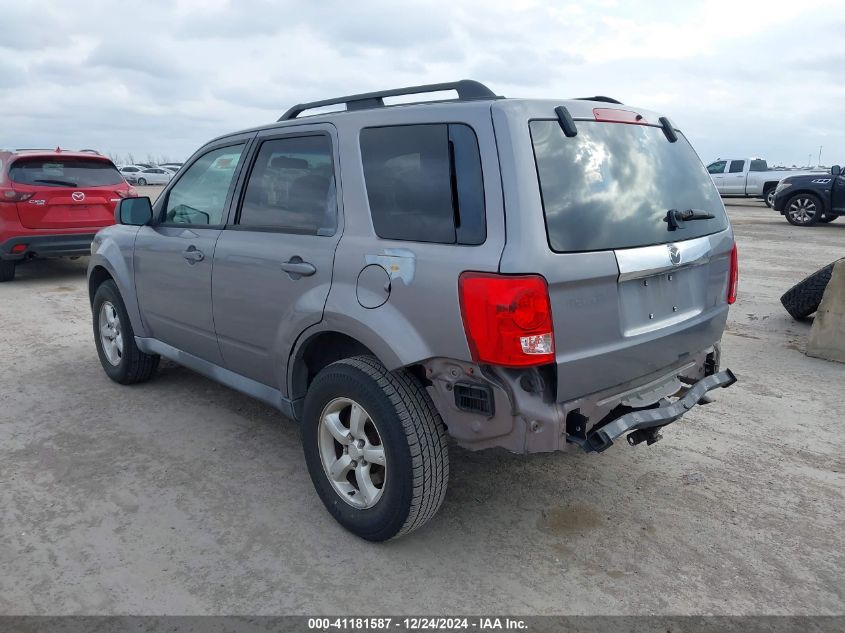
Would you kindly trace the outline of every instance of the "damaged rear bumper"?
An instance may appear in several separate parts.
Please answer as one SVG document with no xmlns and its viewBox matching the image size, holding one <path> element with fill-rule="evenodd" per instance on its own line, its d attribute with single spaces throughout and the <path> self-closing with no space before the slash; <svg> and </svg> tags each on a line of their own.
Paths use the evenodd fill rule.
<svg viewBox="0 0 845 633">
<path fill-rule="evenodd" d="M 629 382 L 566 401 L 559 400 L 555 391 L 556 377 L 553 365 L 525 370 L 475 365 L 449 359 L 436 358 L 426 361 L 424 367 L 428 390 L 451 435 L 461 446 L 470 450 L 501 448 L 520 454 L 580 449 L 590 452 L 604 451 L 621 435 L 627 434 L 631 445 L 645 441 L 650 444 L 659 439 L 658 433 L 662 427 L 678 419 L 697 404 L 708 402 L 707 393 L 717 387 L 729 387 L 736 379 L 730 370 L 719 371 L 720 348 L 717 343 L 694 354 L 685 355 L 675 364 Z"/>
<path fill-rule="evenodd" d="M 578 444 L 587 452 L 602 452 L 612 445 L 614 441 L 624 434 L 628 434 L 628 443 L 634 445 L 646 440 L 650 444 L 658 440 L 657 430 L 679 419 L 687 412 L 702 401 L 707 392 L 717 388 L 726 388 L 734 384 L 737 379 L 729 368 L 717 373 L 707 376 L 686 388 L 682 396 L 672 403 L 665 399 L 657 408 L 636 410 L 606 422 L 602 420 L 589 431 L 582 434 L 571 434 L 568 441 Z"/>
</svg>

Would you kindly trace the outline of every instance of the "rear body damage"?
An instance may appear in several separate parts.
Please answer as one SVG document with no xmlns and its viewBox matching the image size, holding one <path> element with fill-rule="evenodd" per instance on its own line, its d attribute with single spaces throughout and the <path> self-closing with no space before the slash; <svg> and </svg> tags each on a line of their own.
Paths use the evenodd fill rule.
<svg viewBox="0 0 845 633">
<path fill-rule="evenodd" d="M 656 442 L 662 429 L 708 399 L 707 392 L 734 384 L 733 373 L 720 369 L 720 340 L 738 284 L 737 250 L 721 197 L 683 133 L 665 117 L 604 98 L 561 100 L 503 99 L 478 82 L 466 81 L 386 91 L 294 106 L 277 123 L 213 139 L 186 162 L 152 206 L 148 198 L 124 199 L 116 212 L 120 225 L 99 231 L 93 243 L 89 274 L 95 341 L 104 372 L 123 385 L 150 379 L 161 355 L 272 405 L 301 423 L 304 456 L 318 495 L 334 518 L 362 538 L 379 541 L 412 531 L 430 519 L 443 500 L 448 479 L 448 433 L 470 450 L 500 447 L 520 454 L 576 448 L 599 453 L 624 437 L 630 445 Z M 385 106 L 383 98 L 446 90 L 458 92 L 457 100 Z M 300 117 L 303 111 L 343 103 L 346 111 Z"/>
</svg>

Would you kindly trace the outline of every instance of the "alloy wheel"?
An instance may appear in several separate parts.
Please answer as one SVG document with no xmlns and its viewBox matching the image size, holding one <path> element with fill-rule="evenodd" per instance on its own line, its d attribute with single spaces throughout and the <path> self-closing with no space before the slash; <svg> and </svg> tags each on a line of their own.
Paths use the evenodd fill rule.
<svg viewBox="0 0 845 633">
<path fill-rule="evenodd" d="M 812 221 L 815 217 L 817 212 L 817 208 L 815 200 L 809 197 L 800 196 L 792 200 L 787 211 L 791 219 L 798 224 L 806 224 Z"/>
<path fill-rule="evenodd" d="M 99 319 L 98 323 L 99 327 L 101 347 L 109 363 L 114 366 L 119 366 L 123 355 L 123 342 L 120 318 L 113 304 L 105 300 L 101 306 L 99 313 Z"/>
<path fill-rule="evenodd" d="M 385 451 L 380 434 L 373 419 L 361 405 L 348 398 L 337 398 L 328 403 L 321 414 L 318 440 L 320 457 L 326 476 L 337 494 L 348 504 L 358 509 L 369 509 L 376 505 L 382 496 L 386 482 L 387 467 Z"/>
</svg>

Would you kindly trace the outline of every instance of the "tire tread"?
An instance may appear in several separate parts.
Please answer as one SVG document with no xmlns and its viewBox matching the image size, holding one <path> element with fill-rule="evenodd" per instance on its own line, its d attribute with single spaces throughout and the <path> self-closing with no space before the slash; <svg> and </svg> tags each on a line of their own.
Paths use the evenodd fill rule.
<svg viewBox="0 0 845 633">
<path fill-rule="evenodd" d="M 13 260 L 4 260 L 0 259 L 0 282 L 9 282 L 14 280 L 16 269 L 16 262 Z"/>
<path fill-rule="evenodd" d="M 434 516 L 444 501 L 449 477 L 448 443 L 444 424 L 430 397 L 416 376 L 406 369 L 390 372 L 373 356 L 355 356 L 337 362 L 354 367 L 369 376 L 383 391 L 393 405 L 402 424 L 410 449 L 413 468 L 413 491 L 410 511 L 403 525 L 393 538 L 407 534 L 419 528 Z"/>
<path fill-rule="evenodd" d="M 110 374 L 111 378 L 120 384 L 129 385 L 144 382 L 150 379 L 159 365 L 160 356 L 147 354 L 141 351 L 135 343 L 133 330 L 126 309 L 119 291 L 113 280 L 106 280 L 96 290 L 94 301 L 94 330 L 95 342 L 100 353 L 97 317 L 97 311 L 98 297 L 102 291 L 112 295 L 109 299 L 119 309 L 121 321 L 126 335 L 124 346 L 124 358 L 127 362 L 126 369 L 121 376 L 116 378 Z M 105 369 L 107 364 L 100 357 Z"/>
<path fill-rule="evenodd" d="M 813 273 L 791 288 L 781 296 L 780 301 L 789 314 L 797 320 L 805 319 L 817 310 L 820 304 L 826 288 L 830 280 L 835 262 L 834 262 Z"/>
</svg>

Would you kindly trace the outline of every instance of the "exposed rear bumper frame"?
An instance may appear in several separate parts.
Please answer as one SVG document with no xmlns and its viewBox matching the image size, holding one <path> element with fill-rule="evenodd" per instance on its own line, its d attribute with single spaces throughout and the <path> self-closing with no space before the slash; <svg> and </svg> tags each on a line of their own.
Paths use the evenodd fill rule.
<svg viewBox="0 0 845 633">
<path fill-rule="evenodd" d="M 602 452 L 612 445 L 614 440 L 626 433 L 650 430 L 655 433 L 658 428 L 674 422 L 699 403 L 708 391 L 718 388 L 726 388 L 734 384 L 737 380 L 730 368 L 705 377 L 689 387 L 684 394 L 675 402 L 651 409 L 642 409 L 625 414 L 590 431 L 582 438 L 570 436 L 569 441 L 579 444 L 586 452 Z M 648 438 L 641 435 L 629 443 L 635 444 L 646 438 L 651 444 L 653 435 Z"/>
</svg>

